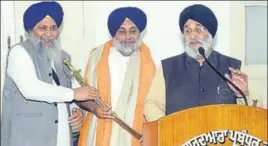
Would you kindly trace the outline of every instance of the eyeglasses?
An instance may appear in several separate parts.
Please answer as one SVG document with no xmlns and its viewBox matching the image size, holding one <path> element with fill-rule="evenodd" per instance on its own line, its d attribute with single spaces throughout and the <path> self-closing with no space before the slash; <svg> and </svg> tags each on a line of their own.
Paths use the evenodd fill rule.
<svg viewBox="0 0 268 146">
<path fill-rule="evenodd" d="M 131 30 L 130 31 L 126 31 L 124 28 L 120 28 L 117 33 L 122 36 L 127 36 L 127 32 L 128 34 L 133 36 L 138 34 L 139 32 L 140 31 L 136 28 L 131 28 Z"/>
<path fill-rule="evenodd" d="M 42 32 L 45 32 L 49 30 L 52 31 L 58 31 L 58 29 L 56 25 L 54 25 L 51 27 L 49 27 L 45 25 L 41 25 L 37 27 L 39 28 L 38 29 Z"/>
<path fill-rule="evenodd" d="M 196 34 L 200 34 L 204 32 L 207 32 L 207 29 L 206 28 L 202 26 L 199 26 L 193 29 L 188 28 L 184 28 L 184 34 L 188 35 L 192 33 L 193 32 L 198 33 Z"/>
</svg>

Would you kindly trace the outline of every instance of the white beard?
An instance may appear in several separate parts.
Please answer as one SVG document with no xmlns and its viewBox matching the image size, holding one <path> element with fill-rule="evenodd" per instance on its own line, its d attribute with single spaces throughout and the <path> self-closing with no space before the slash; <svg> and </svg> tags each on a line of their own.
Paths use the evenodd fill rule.
<svg viewBox="0 0 268 146">
<path fill-rule="evenodd" d="M 205 51 L 205 56 L 207 57 L 211 54 L 212 50 L 212 47 L 213 39 L 211 34 L 209 34 L 207 39 L 203 40 L 198 39 L 194 39 L 186 41 L 184 41 L 185 50 L 188 56 L 189 56 L 194 59 L 198 59 L 196 60 L 203 58 L 201 54 L 199 54 L 198 49 L 199 47 L 203 47 Z M 201 43 L 201 46 L 194 47 L 190 47 L 190 43 L 192 42 L 196 42 L 197 41 Z"/>
<path fill-rule="evenodd" d="M 44 53 L 48 58 L 49 59 L 53 61 L 55 65 L 59 65 L 57 66 L 62 67 L 62 57 L 60 41 L 56 38 L 43 36 L 41 38 L 49 39 L 53 42 L 49 45 L 47 45 L 43 44 L 41 40 L 37 38 L 30 32 L 28 36 L 28 38 L 34 45 L 37 50 L 41 50 L 41 53 Z"/>
<path fill-rule="evenodd" d="M 140 48 L 141 44 L 142 41 L 140 39 L 136 40 L 135 44 L 133 46 L 129 46 L 123 45 L 120 43 L 120 41 L 115 38 L 113 40 L 113 46 L 124 56 L 130 56 Z M 125 40 L 128 41 L 135 41 L 133 40 Z"/>
</svg>

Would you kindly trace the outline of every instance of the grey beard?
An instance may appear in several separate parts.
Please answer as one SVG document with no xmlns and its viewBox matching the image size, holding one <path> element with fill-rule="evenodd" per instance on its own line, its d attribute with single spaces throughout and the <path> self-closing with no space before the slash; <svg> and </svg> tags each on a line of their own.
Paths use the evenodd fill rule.
<svg viewBox="0 0 268 146">
<path fill-rule="evenodd" d="M 52 42 L 49 46 L 44 44 L 43 44 L 41 40 L 36 38 L 31 32 L 28 37 L 28 39 L 32 42 L 34 46 L 37 51 L 37 52 L 42 53 L 49 59 L 54 62 L 54 65 L 56 65 L 60 67 L 62 67 L 62 57 L 60 41 L 57 39 L 53 39 L 53 44 Z"/>
<path fill-rule="evenodd" d="M 142 41 L 139 39 L 138 39 L 133 47 L 126 47 L 120 44 L 120 41 L 114 38 L 113 41 L 113 46 L 124 56 L 130 56 L 140 48 L 141 44 Z"/>
<path fill-rule="evenodd" d="M 196 60 L 203 58 L 201 54 L 199 54 L 198 50 L 199 46 L 197 47 L 189 47 L 190 43 L 190 41 L 186 41 L 188 42 L 184 42 L 185 50 L 187 54 L 187 55 L 194 59 L 198 59 Z M 200 40 L 198 40 L 202 43 L 201 48 L 202 46 L 205 50 L 205 56 L 208 57 L 211 53 L 213 49 L 212 48 L 213 39 L 211 34 L 209 34 L 208 38 L 205 40 L 204 41 Z"/>
</svg>

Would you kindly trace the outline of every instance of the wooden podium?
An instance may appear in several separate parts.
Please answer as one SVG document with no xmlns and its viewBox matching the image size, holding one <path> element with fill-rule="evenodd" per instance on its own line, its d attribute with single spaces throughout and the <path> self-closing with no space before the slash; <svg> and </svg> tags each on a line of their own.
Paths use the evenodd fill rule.
<svg viewBox="0 0 268 146">
<path fill-rule="evenodd" d="M 267 124 L 267 110 L 250 106 L 238 105 L 223 104 L 219 105 L 215 105 L 203 106 L 187 109 L 176 113 L 171 114 L 156 121 L 144 124 L 143 133 L 143 146 L 189 146 L 216 145 L 232 146 L 235 142 L 237 146 L 238 145 L 263 146 L 261 145 L 267 146 L 267 133 L 268 129 Z"/>
</svg>

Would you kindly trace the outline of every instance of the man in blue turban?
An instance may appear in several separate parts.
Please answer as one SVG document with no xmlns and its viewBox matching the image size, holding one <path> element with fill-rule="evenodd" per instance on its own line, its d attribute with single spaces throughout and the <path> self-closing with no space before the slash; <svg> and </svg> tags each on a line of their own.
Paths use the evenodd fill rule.
<svg viewBox="0 0 268 146">
<path fill-rule="evenodd" d="M 95 104 L 95 107 L 90 109 L 82 129 L 81 129 L 79 141 L 79 146 L 140 146 L 139 141 L 133 137 L 126 130 L 122 128 L 115 122 L 110 120 L 111 116 L 111 110 L 115 111 L 120 118 L 139 133 L 142 133 L 142 127 L 145 120 L 143 114 L 144 100 L 146 96 L 155 72 L 155 66 L 148 47 L 142 42 L 140 33 L 144 31 L 147 23 L 147 18 L 145 13 L 140 9 L 136 7 L 121 7 L 110 13 L 108 20 L 108 28 L 113 39 L 109 41 L 91 51 L 85 71 L 85 80 L 92 86 L 100 90 L 101 98 L 108 106 L 108 108 L 101 108 Z"/>
<path fill-rule="evenodd" d="M 249 96 L 248 87 L 248 79 L 246 74 L 239 71 L 241 66 L 241 61 L 224 55 L 218 52 L 213 50 L 212 46 L 213 40 L 216 34 L 218 25 L 217 19 L 212 10 L 205 6 L 200 4 L 195 4 L 184 9 L 181 13 L 179 19 L 179 26 L 184 38 L 183 40 L 185 49 L 185 52 L 179 55 L 162 60 L 162 63 L 160 67 L 157 71 L 150 90 L 145 102 L 145 115 L 148 121 L 152 121 L 157 120 L 162 117 L 185 109 L 204 105 L 219 104 L 229 104 L 244 103 L 240 93 L 237 91 L 224 80 L 214 71 L 211 68 L 204 59 L 198 52 L 198 48 L 203 47 L 205 51 L 205 55 L 211 64 L 221 72 L 225 74 L 225 76 L 231 78 L 231 81 L 239 87 L 246 96 Z"/>
<path fill-rule="evenodd" d="M 63 11 L 61 6 L 56 2 L 40 2 L 30 6 L 23 15 L 24 27 L 27 32 L 27 40 L 12 47 L 10 50 L 8 57 L 7 69 L 5 77 L 5 84 L 3 90 L 3 102 L 1 128 L 1 146 L 72 146 L 71 130 L 69 124 L 74 128 L 78 126 L 82 125 L 84 117 L 81 110 L 74 110 L 69 121 L 69 102 L 74 100 L 81 101 L 88 100 L 100 95 L 96 93 L 92 93 L 95 89 L 88 86 L 79 88 L 71 89 L 71 81 L 65 72 L 70 73 L 70 71 L 63 63 L 63 58 L 68 58 L 70 61 L 70 56 L 62 50 L 58 39 L 59 31 L 63 18 Z"/>
</svg>

